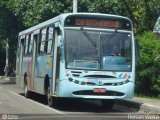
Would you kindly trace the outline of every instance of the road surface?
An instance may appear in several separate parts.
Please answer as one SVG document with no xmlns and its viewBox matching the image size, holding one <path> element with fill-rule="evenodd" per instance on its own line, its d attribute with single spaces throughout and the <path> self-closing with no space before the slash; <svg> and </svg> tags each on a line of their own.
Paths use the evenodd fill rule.
<svg viewBox="0 0 160 120">
<path fill-rule="evenodd" d="M 4 119 L 9 118 L 7 119 L 33 120 L 31 119 L 38 120 L 48 120 L 52 119 L 57 120 L 86 120 L 111 120 L 109 119 L 116 120 L 123 120 L 134 119 L 132 118 L 136 116 L 144 113 L 138 112 L 136 111 L 131 109 L 116 105 L 111 109 L 106 109 L 101 106 L 100 101 L 78 100 L 69 100 L 65 101 L 60 105 L 56 107 L 52 108 L 47 105 L 45 101 L 45 97 L 41 95 L 37 94 L 32 94 L 32 97 L 29 99 L 24 98 L 23 89 L 16 86 L 13 82 L 0 80 L 0 119 Z"/>
</svg>

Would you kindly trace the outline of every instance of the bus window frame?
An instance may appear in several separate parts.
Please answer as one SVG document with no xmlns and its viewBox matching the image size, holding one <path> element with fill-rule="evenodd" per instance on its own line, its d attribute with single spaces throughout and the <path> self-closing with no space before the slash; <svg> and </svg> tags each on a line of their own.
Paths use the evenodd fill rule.
<svg viewBox="0 0 160 120">
<path fill-rule="evenodd" d="M 54 49 L 55 44 L 54 46 L 55 38 L 55 32 L 54 25 L 51 25 L 47 26 L 47 33 L 46 46 L 46 54 L 51 54 L 53 49 Z M 52 28 L 53 29 L 52 34 L 52 38 L 50 40 L 49 37 L 50 32 L 49 34 L 49 28 Z M 48 53 L 48 50 L 49 46 L 48 48 L 49 44 L 48 45 L 49 41 L 52 41 L 50 51 Z"/>
<path fill-rule="evenodd" d="M 40 37 L 38 44 L 38 54 L 41 55 L 45 55 L 46 54 L 45 50 L 46 52 L 45 47 L 47 36 L 47 27 L 44 27 L 40 29 L 40 34 L 38 35 L 40 35 L 39 39 Z M 43 41 L 42 40 L 42 31 L 45 30 L 45 37 Z M 41 51 L 41 47 L 42 43 L 44 43 L 43 46 L 43 51 Z"/>
<path fill-rule="evenodd" d="M 52 54 L 52 52 L 54 49 L 55 35 L 54 31 L 55 33 L 55 29 L 54 24 L 52 24 L 47 26 L 46 26 L 42 28 L 40 28 L 39 37 L 38 45 L 37 50 L 38 48 L 37 53 L 37 54 L 41 56 L 48 55 Z M 49 29 L 49 28 L 53 28 L 53 34 L 52 39 L 48 39 L 49 35 L 49 31 L 48 33 Z M 42 30 L 45 30 L 46 28 L 45 35 L 45 40 L 41 41 L 42 35 L 41 34 Z M 48 52 L 48 41 L 52 41 L 51 46 L 50 52 Z M 44 42 L 44 51 L 42 54 L 40 50 L 41 48 L 41 43 Z"/>
<path fill-rule="evenodd" d="M 31 37 L 32 33 L 29 33 L 25 35 L 24 48 L 25 52 L 24 50 L 24 56 L 30 56 L 32 53 L 32 46 L 33 42 L 32 44 L 30 43 L 31 41 Z M 31 51 L 29 53 L 29 46 L 31 45 Z M 27 38 L 28 35 L 28 39 Z M 28 40 L 28 42 L 26 41 Z"/>
<path fill-rule="evenodd" d="M 28 46 L 28 54 L 29 56 L 32 55 L 33 49 L 32 51 L 33 47 L 32 49 L 33 45 L 33 38 L 34 34 L 33 31 L 30 35 L 30 42 Z"/>
</svg>

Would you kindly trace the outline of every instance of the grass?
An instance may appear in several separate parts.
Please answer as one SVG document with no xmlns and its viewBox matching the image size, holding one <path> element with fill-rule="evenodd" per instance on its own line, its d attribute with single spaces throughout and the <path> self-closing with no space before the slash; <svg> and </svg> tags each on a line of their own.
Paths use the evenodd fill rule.
<svg viewBox="0 0 160 120">
<path fill-rule="evenodd" d="M 135 97 L 148 98 L 149 99 L 160 100 L 160 95 L 159 97 L 157 96 L 158 97 L 154 96 L 148 96 L 143 94 L 139 94 L 135 93 L 134 96 Z"/>
</svg>

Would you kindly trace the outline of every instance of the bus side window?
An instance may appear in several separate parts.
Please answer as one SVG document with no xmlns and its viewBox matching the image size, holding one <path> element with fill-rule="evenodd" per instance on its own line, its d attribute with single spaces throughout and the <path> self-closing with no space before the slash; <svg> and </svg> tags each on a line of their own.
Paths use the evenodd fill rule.
<svg viewBox="0 0 160 120">
<path fill-rule="evenodd" d="M 54 40 L 54 33 L 53 35 L 54 31 L 54 29 L 51 25 L 49 28 L 48 26 L 47 33 L 47 37 L 46 44 L 46 48 L 47 54 L 51 53 L 52 49 L 52 43 L 55 43 L 53 42 Z M 53 45 L 53 47 L 54 47 L 54 46 Z"/>
<path fill-rule="evenodd" d="M 20 55 L 20 43 L 21 43 L 21 39 L 19 38 L 17 43 L 17 54 L 16 55 L 18 59 Z M 25 49 L 24 49 L 23 54 L 24 54 Z M 26 48 L 24 47 L 24 48 Z"/>
<path fill-rule="evenodd" d="M 27 35 L 26 38 L 25 44 L 25 48 L 24 55 L 27 55 L 28 53 L 28 45 L 29 39 L 29 35 Z"/>
<path fill-rule="evenodd" d="M 31 46 L 30 45 L 30 39 L 31 35 L 26 35 L 25 45 L 24 48 L 25 46 L 24 55 L 28 55 L 29 54 L 29 50 Z"/>
<path fill-rule="evenodd" d="M 22 54 L 26 53 L 25 52 L 25 37 L 24 37 L 20 39 L 18 47 L 19 51 L 18 58 L 20 54 L 21 44 L 23 47 Z"/>
<path fill-rule="evenodd" d="M 23 51 L 22 52 L 24 55 L 25 51 L 25 37 L 23 38 L 21 38 L 19 42 L 18 48 L 19 50 L 19 55 L 20 55 L 21 44 L 23 47 Z M 18 56 L 18 57 L 19 57 L 20 56 Z"/>
<path fill-rule="evenodd" d="M 39 54 L 44 54 L 45 53 L 45 49 L 46 35 L 46 28 L 45 28 L 41 30 L 40 35 L 39 48 L 38 47 Z"/>
<path fill-rule="evenodd" d="M 31 55 L 32 51 L 33 38 L 33 35 L 29 35 L 29 39 L 28 50 L 28 54 Z"/>
</svg>

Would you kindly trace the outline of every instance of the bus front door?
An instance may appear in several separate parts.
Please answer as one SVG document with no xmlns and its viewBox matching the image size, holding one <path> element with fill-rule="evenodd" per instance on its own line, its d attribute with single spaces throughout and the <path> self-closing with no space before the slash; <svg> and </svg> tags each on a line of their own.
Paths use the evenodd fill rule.
<svg viewBox="0 0 160 120">
<path fill-rule="evenodd" d="M 59 69 L 60 65 L 59 67 L 60 59 L 59 60 L 60 56 L 58 53 L 59 53 L 58 40 L 59 42 L 58 36 L 60 35 L 57 35 L 61 32 L 59 32 L 60 30 L 56 28 L 55 27 L 54 34 L 55 40 L 53 44 L 54 44 L 54 49 L 53 54 L 54 52 L 53 57 L 53 73 L 52 74 L 53 76 L 51 84 L 52 84 L 52 94 L 56 95 L 56 90 L 57 90 L 56 86 L 59 73 Z"/>
</svg>

